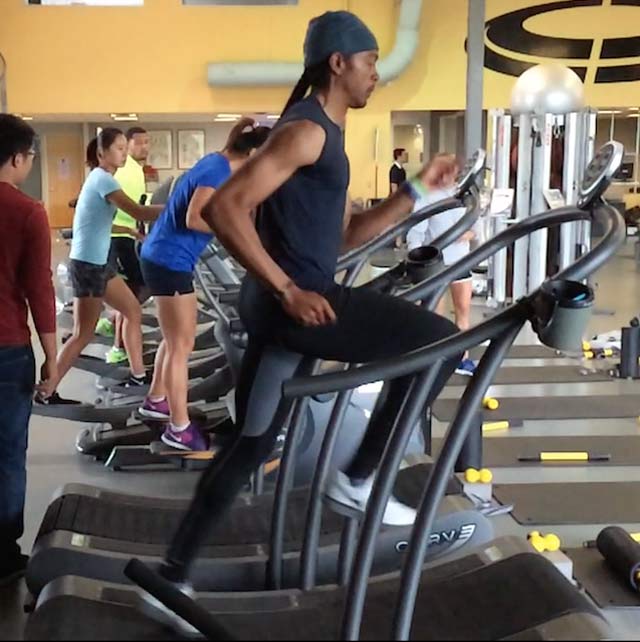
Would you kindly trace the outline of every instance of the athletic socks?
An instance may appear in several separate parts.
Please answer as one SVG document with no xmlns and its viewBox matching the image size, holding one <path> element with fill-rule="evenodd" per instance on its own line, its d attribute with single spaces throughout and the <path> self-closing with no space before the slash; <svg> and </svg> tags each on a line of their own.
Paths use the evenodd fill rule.
<svg viewBox="0 0 640 642">
<path fill-rule="evenodd" d="M 127 385 L 131 387 L 140 386 L 144 386 L 149 384 L 146 374 L 138 375 L 131 373 L 130 377 Z"/>
<path fill-rule="evenodd" d="M 166 396 L 157 397 L 153 397 L 149 396 L 148 399 L 150 401 L 154 404 L 158 404 L 166 400 Z"/>
<path fill-rule="evenodd" d="M 188 422 L 185 425 L 179 426 L 172 423 L 170 425 L 171 431 L 181 433 L 188 429 L 191 424 L 192 423 Z"/>
<path fill-rule="evenodd" d="M 34 399 L 35 403 L 41 405 L 47 405 L 51 406 L 58 405 L 80 405 L 83 403 L 76 400 L 61 398 L 57 391 L 54 391 L 50 397 L 45 398 L 38 394 L 37 393 Z"/>
</svg>

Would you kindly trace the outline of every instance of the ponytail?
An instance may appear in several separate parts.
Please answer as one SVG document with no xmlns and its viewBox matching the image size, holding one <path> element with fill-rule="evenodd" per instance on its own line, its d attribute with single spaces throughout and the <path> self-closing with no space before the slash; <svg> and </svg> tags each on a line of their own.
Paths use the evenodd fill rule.
<svg viewBox="0 0 640 642">
<path fill-rule="evenodd" d="M 226 149 L 235 154 L 247 156 L 255 149 L 260 148 L 266 141 L 271 131 L 270 127 L 261 126 L 255 128 L 250 131 L 242 133 L 233 140 L 233 141 Z"/>
<path fill-rule="evenodd" d="M 282 112 L 284 116 L 288 110 L 294 105 L 304 99 L 311 85 L 309 78 L 309 69 L 305 68 L 304 72 L 295 87 L 285 107 Z"/>
<path fill-rule="evenodd" d="M 283 115 L 294 105 L 304 99 L 309 89 L 315 90 L 328 88 L 332 73 L 329 59 L 320 63 L 306 68 L 294 89 L 281 115 Z"/>
<path fill-rule="evenodd" d="M 86 163 L 88 167 L 92 170 L 99 166 L 98 151 L 98 138 L 94 137 L 90 142 L 87 147 L 86 152 Z"/>
</svg>

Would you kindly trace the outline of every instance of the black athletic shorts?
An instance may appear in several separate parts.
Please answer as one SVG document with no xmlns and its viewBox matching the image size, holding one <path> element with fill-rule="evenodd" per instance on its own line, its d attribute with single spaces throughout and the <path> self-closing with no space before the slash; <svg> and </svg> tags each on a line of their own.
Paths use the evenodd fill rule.
<svg viewBox="0 0 640 642">
<path fill-rule="evenodd" d="M 193 281 L 193 273 L 189 272 L 182 272 L 174 271 L 150 261 L 142 259 L 140 263 L 146 285 L 150 292 L 151 296 L 170 296 L 191 294 L 195 292 Z"/>
<path fill-rule="evenodd" d="M 112 237 L 109 257 L 109 262 L 114 270 L 116 270 L 126 281 L 129 286 L 134 292 L 143 287 L 145 283 L 141 269 L 139 259 L 136 250 L 136 243 L 135 239 L 128 237 Z"/>
<path fill-rule="evenodd" d="M 455 283 L 459 282 L 463 282 L 467 281 L 472 280 L 473 276 L 471 272 L 470 271 L 458 278 L 454 281 Z"/>
<path fill-rule="evenodd" d="M 117 276 L 117 273 L 112 266 L 108 263 L 104 265 L 98 265 L 82 261 L 71 259 L 69 265 L 69 272 L 75 298 L 86 298 L 90 297 L 103 298 L 109 281 Z"/>
</svg>

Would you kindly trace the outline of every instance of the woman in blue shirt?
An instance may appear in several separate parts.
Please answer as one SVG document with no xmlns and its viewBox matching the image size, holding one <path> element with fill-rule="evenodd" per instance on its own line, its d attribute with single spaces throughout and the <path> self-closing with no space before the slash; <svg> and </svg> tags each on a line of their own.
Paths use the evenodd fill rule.
<svg viewBox="0 0 640 642">
<path fill-rule="evenodd" d="M 163 339 L 156 357 L 153 381 L 149 394 L 140 410 L 141 415 L 151 418 L 170 421 L 162 437 L 164 443 L 173 448 L 189 451 L 203 451 L 208 449 L 208 444 L 198 427 L 190 422 L 187 405 L 188 391 L 188 359 L 194 347 L 197 324 L 197 300 L 193 283 L 193 275 L 197 262 L 213 236 L 211 229 L 201 216 L 202 210 L 219 187 L 248 160 L 254 150 L 260 147 L 266 140 L 270 129 L 265 127 L 254 128 L 254 120 L 244 118 L 233 128 L 223 152 L 206 155 L 180 179 L 162 215 L 154 225 L 142 248 L 141 265 L 144 279 L 156 303 Z"/>
<path fill-rule="evenodd" d="M 65 403 L 54 390 L 85 347 L 90 343 L 104 303 L 121 313 L 124 319 L 123 337 L 131 368 L 130 386 L 141 386 L 145 384 L 145 370 L 142 355 L 141 306 L 124 281 L 109 264 L 108 260 L 113 222 L 117 209 L 121 209 L 137 220 L 148 221 L 155 220 L 162 210 L 160 206 L 141 206 L 128 197 L 114 177 L 115 172 L 125 164 L 127 156 L 127 140 L 122 131 L 116 128 L 105 128 L 87 147 L 87 163 L 92 170 L 84 183 L 77 202 L 74 218 L 69 270 L 74 293 L 74 332 L 58 355 L 58 379 L 47 382 L 47 388 L 36 401 L 50 405 Z"/>
</svg>

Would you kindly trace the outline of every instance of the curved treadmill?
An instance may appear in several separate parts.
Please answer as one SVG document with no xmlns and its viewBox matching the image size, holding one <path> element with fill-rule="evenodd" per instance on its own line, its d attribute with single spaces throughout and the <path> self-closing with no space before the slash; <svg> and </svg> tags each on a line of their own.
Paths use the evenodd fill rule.
<svg viewBox="0 0 640 642">
<path fill-rule="evenodd" d="M 34 546 L 26 576 L 29 591 L 36 596 L 51 581 L 64 575 L 78 575 L 114 582 L 127 582 L 122 571 L 131 557 L 138 557 L 152 564 L 160 562 L 189 503 L 187 499 L 164 499 L 135 496 L 82 485 L 67 485 L 47 510 Z M 226 518 L 224 526 L 212 534 L 192 578 L 197 590 L 260 590 L 264 587 L 272 513 L 273 494 L 241 499 Z M 461 495 L 462 486 L 456 477 L 449 482 L 448 495 L 441 512 L 438 529 L 450 536 L 432 546 L 431 557 L 447 553 L 454 546 L 465 549 L 484 543 L 493 537 L 493 530 L 488 519 L 472 507 L 472 502 Z M 290 587 L 298 585 L 300 551 L 305 525 L 309 488 L 292 490 L 289 497 L 285 537 L 284 586 Z M 327 504 L 324 509 L 319 556 L 318 581 L 324 585 L 335 581 L 344 516 L 331 509 L 333 505 Z M 411 528 L 390 528 L 382 528 L 378 543 L 376 574 L 397 570 L 404 557 L 397 551 L 408 538 Z M 417 506 L 433 464 L 423 463 L 400 471 L 395 488 L 396 495 L 409 505 Z"/>
<path fill-rule="evenodd" d="M 412 640 L 600 640 L 610 636 L 608 624 L 586 597 L 580 594 L 548 560 L 533 552 L 527 543 L 515 538 L 503 538 L 456 561 L 425 568 L 413 622 Z M 134 588 L 75 577 L 63 577 L 50 584 L 41 595 L 37 608 L 28 621 L 25 633 L 25 640 L 181 640 L 176 633 L 155 623 L 137 610 L 138 594 Z M 197 599 L 235 638 L 250 640 L 340 640 L 340 626 L 344 608 L 345 588 L 326 587 L 305 593 L 295 590 L 274 593 L 222 594 L 200 594 Z M 398 588 L 398 575 L 391 575 L 370 581 L 361 635 L 362 640 L 389 639 L 395 598 Z"/>
</svg>

